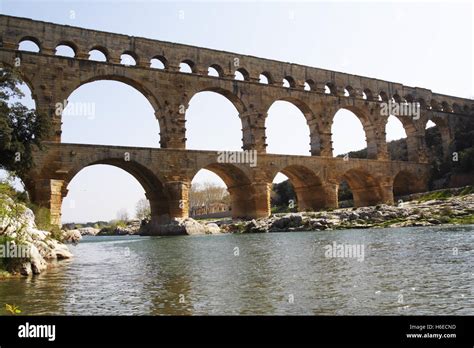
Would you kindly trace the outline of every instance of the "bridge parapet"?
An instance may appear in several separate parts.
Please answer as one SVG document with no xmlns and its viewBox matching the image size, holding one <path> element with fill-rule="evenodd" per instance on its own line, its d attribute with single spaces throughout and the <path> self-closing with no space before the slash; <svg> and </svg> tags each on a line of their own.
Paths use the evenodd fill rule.
<svg viewBox="0 0 474 348">
<path fill-rule="evenodd" d="M 258 83 L 262 73 L 267 77 L 270 85 L 282 86 L 284 78 L 288 81 L 290 89 L 304 90 L 305 82 L 315 92 L 322 92 L 326 84 L 331 90 L 331 94 L 343 97 L 345 89 L 353 97 L 361 98 L 365 92 L 367 99 L 377 100 L 379 95 L 388 99 L 395 98 L 403 98 L 408 101 L 417 100 L 428 106 L 435 104 L 437 109 L 448 112 L 468 113 L 474 111 L 474 104 L 472 100 L 432 93 L 429 89 L 408 86 L 398 83 L 323 69 L 235 53 L 132 36 L 51 23 L 12 16 L 0 15 L 0 31 L 2 38 L 2 47 L 8 49 L 17 49 L 20 42 L 25 39 L 33 41 L 38 45 L 42 54 L 54 55 L 57 45 L 66 45 L 74 49 L 76 59 L 88 59 L 90 50 L 99 49 L 106 55 L 108 64 L 120 64 L 120 55 L 129 54 L 134 58 L 138 67 L 150 68 L 150 59 L 157 58 L 163 61 L 166 70 L 173 72 L 179 70 L 180 63 L 187 62 L 195 75 L 207 75 L 208 67 L 214 67 L 221 74 L 220 78 L 234 78 L 235 71 L 240 71 L 247 82 Z"/>
</svg>

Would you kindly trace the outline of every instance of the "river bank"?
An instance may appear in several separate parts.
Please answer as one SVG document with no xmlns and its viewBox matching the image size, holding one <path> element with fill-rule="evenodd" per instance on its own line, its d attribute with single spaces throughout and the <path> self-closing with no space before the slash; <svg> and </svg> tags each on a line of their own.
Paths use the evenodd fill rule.
<svg viewBox="0 0 474 348">
<path fill-rule="evenodd" d="M 432 226 L 446 224 L 474 224 L 474 194 L 472 185 L 464 188 L 442 190 L 419 194 L 407 198 L 414 199 L 407 202 L 400 201 L 394 205 L 382 205 L 354 208 L 344 208 L 315 212 L 302 212 L 273 214 L 269 217 L 250 220 L 239 220 L 225 219 L 198 221 L 189 218 L 183 219 L 175 219 L 172 223 L 159 227 L 158 235 L 191 235 L 229 233 L 256 233 L 279 232 L 314 231 L 348 229 L 368 229 L 372 228 Z M 144 235 L 154 235 L 158 231 L 145 227 L 138 232 Z"/>
<path fill-rule="evenodd" d="M 405 198 L 412 199 L 406 202 L 400 201 L 394 205 L 382 205 L 354 208 L 344 208 L 315 212 L 280 213 L 271 215 L 270 217 L 250 220 L 217 219 L 213 220 L 195 220 L 191 218 L 185 218 L 175 219 L 167 225 L 154 226 L 142 224 L 138 221 L 131 221 L 121 226 L 109 227 L 100 229 L 89 227 L 65 231 L 71 241 L 79 241 L 81 236 L 120 235 L 197 235 L 231 233 L 256 233 L 306 231 L 337 230 L 337 229 L 403 227 L 431 226 L 446 224 L 474 224 L 474 188 L 470 186 L 463 188 L 443 190 L 414 195 Z"/>
<path fill-rule="evenodd" d="M 19 275 L 27 276 L 40 274 L 53 264 L 60 260 L 72 258 L 72 254 L 66 245 L 56 239 L 52 232 L 44 231 L 37 228 L 34 213 L 22 203 L 15 201 L 7 195 L 0 194 L 0 278 L 2 278 Z"/>
<path fill-rule="evenodd" d="M 170 235 L 240 234 L 255 233 L 310 231 L 317 231 L 351 229 L 367 229 L 411 227 L 445 225 L 474 224 L 474 194 L 472 187 L 448 193 L 439 192 L 422 195 L 415 200 L 394 205 L 380 205 L 369 207 L 335 209 L 330 211 L 275 214 L 267 218 L 256 219 L 248 221 L 224 219 L 212 221 L 197 221 L 190 218 L 174 220 L 171 224 L 165 225 L 160 232 Z M 0 223 L 1 252 L 23 249 L 26 257 L 2 258 L 0 278 L 13 274 L 29 275 L 41 273 L 59 260 L 71 258 L 72 254 L 63 242 L 78 242 L 85 235 L 100 234 L 98 229 L 86 229 L 63 231 L 59 239 L 50 232 L 40 230 L 36 227 L 34 213 L 24 205 L 16 202 L 4 195 L 0 197 L 2 212 Z M 136 223 L 118 229 L 118 234 L 145 234 L 141 225 Z"/>
<path fill-rule="evenodd" d="M 375 228 L 432 226 L 446 224 L 474 224 L 474 193 L 464 195 L 398 203 L 397 205 L 381 205 L 366 207 L 337 209 L 330 211 L 281 214 L 275 214 L 268 218 L 234 222 L 227 221 L 217 222 L 222 232 L 235 233 L 254 233 L 277 232 L 310 231 L 347 229 L 361 228 L 362 229 Z"/>
</svg>

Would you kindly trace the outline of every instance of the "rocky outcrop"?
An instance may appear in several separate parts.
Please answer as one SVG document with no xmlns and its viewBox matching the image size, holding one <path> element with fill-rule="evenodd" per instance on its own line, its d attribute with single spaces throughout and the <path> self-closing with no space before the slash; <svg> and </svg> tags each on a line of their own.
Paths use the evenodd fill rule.
<svg viewBox="0 0 474 348">
<path fill-rule="evenodd" d="M 145 225 L 140 228 L 140 235 L 193 235 L 218 234 L 221 232 L 220 227 L 215 223 L 202 223 L 195 220 L 191 218 L 175 218 L 168 224 L 154 226 L 150 224 Z"/>
<path fill-rule="evenodd" d="M 125 226 L 104 229 L 100 231 L 99 235 L 127 235 L 131 234 L 150 235 L 196 235 L 230 233 L 257 233 L 328 230 L 338 229 L 361 228 L 402 227 L 415 226 L 428 226 L 449 223 L 474 223 L 474 194 L 465 194 L 460 196 L 422 201 L 401 202 L 396 205 L 383 205 L 355 208 L 345 208 L 328 211 L 280 214 L 275 214 L 267 218 L 256 219 L 249 221 L 220 220 L 210 223 L 197 221 L 191 218 L 175 218 L 169 224 L 155 225 L 149 223 L 141 226 L 139 221 L 130 222 Z M 98 233 L 91 228 L 86 229 L 91 233 L 83 233 L 83 229 L 79 229 L 82 235 Z M 461 194 L 458 190 L 452 192 Z"/>
<path fill-rule="evenodd" d="M 52 237 L 50 232 L 39 230 L 36 228 L 35 217 L 32 211 L 22 204 L 14 202 L 11 198 L 5 195 L 0 195 L 0 208 L 2 212 L 0 215 L 0 237 L 3 237 L 2 242 L 3 250 L 9 249 L 10 253 L 5 259 L 5 265 L 6 269 L 9 273 L 26 275 L 39 274 L 46 270 L 49 264 L 59 260 L 71 258 L 73 256 L 66 245 L 62 244 Z M 16 255 L 11 254 L 14 251 Z"/>
<path fill-rule="evenodd" d="M 356 228 L 408 227 L 413 226 L 427 226 L 451 223 L 474 223 L 474 193 L 462 196 L 430 200 L 423 202 L 414 202 L 401 203 L 395 206 L 385 205 L 372 206 L 368 207 L 338 209 L 331 211 L 282 214 L 276 214 L 271 217 L 248 221 L 229 222 L 221 225 L 221 231 L 229 233 L 255 233 L 276 232 L 309 231 Z"/>
<path fill-rule="evenodd" d="M 71 243 L 75 244 L 79 242 L 82 238 L 82 234 L 81 234 L 80 230 L 67 230 L 62 232 L 62 241 L 66 243 Z"/>
<path fill-rule="evenodd" d="M 208 223 L 204 226 L 206 227 L 205 233 L 208 234 L 219 234 L 221 233 L 220 228 L 216 223 Z"/>
<path fill-rule="evenodd" d="M 120 235 L 132 235 L 137 234 L 141 226 L 141 222 L 138 220 L 133 220 L 128 222 L 126 226 L 122 227 L 117 227 L 114 232 L 116 232 L 113 234 Z"/>
<path fill-rule="evenodd" d="M 83 237 L 84 236 L 89 235 L 89 236 L 93 236 L 97 235 L 100 231 L 100 229 L 92 227 L 85 227 L 77 229 Z"/>
</svg>

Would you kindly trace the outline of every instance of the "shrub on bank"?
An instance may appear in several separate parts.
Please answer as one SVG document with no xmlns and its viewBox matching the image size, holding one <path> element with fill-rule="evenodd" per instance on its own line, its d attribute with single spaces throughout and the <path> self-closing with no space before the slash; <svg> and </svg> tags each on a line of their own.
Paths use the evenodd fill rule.
<svg viewBox="0 0 474 348">
<path fill-rule="evenodd" d="M 116 230 L 122 228 L 126 228 L 127 226 L 127 222 L 123 220 L 113 220 L 111 221 L 110 221 L 108 226 L 103 227 L 98 234 L 101 235 L 114 235 Z"/>
<path fill-rule="evenodd" d="M 25 204 L 17 201 L 5 194 L 0 194 L 0 244 L 3 254 L 0 261 L 0 276 L 4 277 L 10 274 L 19 274 L 26 275 L 39 274 L 47 268 L 49 261 L 61 260 L 73 257 L 66 245 L 59 243 L 56 239 L 61 239 L 59 228 L 51 228 L 51 232 L 38 229 L 35 222 L 35 217 L 32 210 L 28 208 Z"/>
</svg>

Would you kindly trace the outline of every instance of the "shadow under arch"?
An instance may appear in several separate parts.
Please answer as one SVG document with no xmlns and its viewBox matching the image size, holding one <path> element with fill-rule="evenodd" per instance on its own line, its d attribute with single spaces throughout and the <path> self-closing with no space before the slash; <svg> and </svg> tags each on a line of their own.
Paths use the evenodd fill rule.
<svg viewBox="0 0 474 348">
<path fill-rule="evenodd" d="M 327 207 L 327 195 L 321 179 L 315 172 L 304 166 L 298 165 L 289 165 L 274 173 L 273 177 L 279 172 L 287 176 L 294 188 L 298 205 L 298 211 L 315 211 Z"/>
<path fill-rule="evenodd" d="M 348 169 L 339 179 L 339 182 L 346 181 L 353 195 L 354 205 L 355 207 L 370 206 L 379 204 L 383 202 L 383 196 L 380 184 L 376 178 L 365 170 L 358 168 Z"/>
<path fill-rule="evenodd" d="M 419 132 L 415 123 L 412 117 L 394 115 L 390 115 L 387 119 L 384 126 L 385 128 L 388 122 L 389 117 L 393 117 L 401 123 L 404 130 L 405 131 L 407 148 L 406 153 L 407 158 L 406 160 L 415 162 L 419 162 L 423 160 L 424 154 L 420 152 L 423 148 L 420 148 L 419 139 Z"/>
<path fill-rule="evenodd" d="M 422 178 L 418 175 L 409 171 L 405 170 L 400 170 L 393 178 L 393 194 L 394 198 L 406 195 L 419 192 L 423 192 L 425 189 L 425 185 Z"/>
<path fill-rule="evenodd" d="M 243 170 L 232 164 L 226 163 L 217 163 L 213 162 L 198 169 L 190 176 L 190 182 L 202 168 L 211 171 L 223 180 L 230 195 L 232 218 L 236 219 L 241 218 L 253 218 L 257 207 L 257 203 L 254 198 L 256 192 L 249 177 Z"/>
<path fill-rule="evenodd" d="M 69 171 L 65 179 L 66 187 L 66 195 L 67 193 L 67 187 L 71 181 L 79 172 L 85 168 L 97 165 L 109 165 L 123 170 L 131 175 L 137 180 L 144 190 L 146 198 L 149 200 L 151 211 L 151 220 L 152 224 L 163 224 L 169 222 L 171 216 L 169 195 L 163 184 L 163 180 L 145 166 L 135 161 L 126 161 L 122 159 L 114 158 L 106 159 L 93 160 L 85 165 L 81 164 Z"/>
<path fill-rule="evenodd" d="M 425 130 L 425 144 L 429 150 L 430 145 L 427 140 L 427 132 L 432 132 L 432 138 L 436 137 L 435 136 L 438 131 L 441 138 L 441 145 L 443 158 L 449 158 L 453 145 L 453 138 L 451 130 L 449 126 L 449 122 L 445 116 L 433 115 L 424 120 Z M 426 126 L 429 121 L 433 122 L 435 125 L 435 127 L 426 128 Z"/>
</svg>

